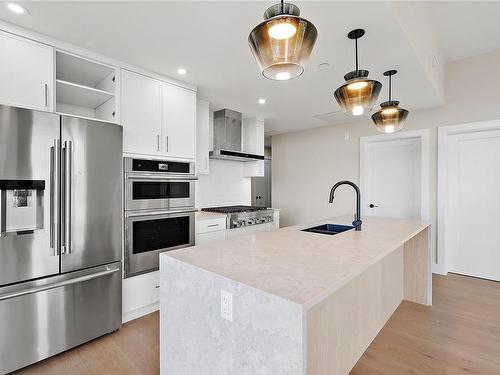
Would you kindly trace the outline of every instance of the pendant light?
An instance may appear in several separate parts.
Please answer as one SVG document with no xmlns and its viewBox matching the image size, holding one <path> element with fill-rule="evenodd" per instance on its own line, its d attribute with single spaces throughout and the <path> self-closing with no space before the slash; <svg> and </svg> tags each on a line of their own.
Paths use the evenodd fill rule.
<svg viewBox="0 0 500 375">
<path fill-rule="evenodd" d="M 305 64 L 309 57 L 317 37 L 317 29 L 313 24 L 305 19 L 300 17 L 300 11 L 298 7 L 290 3 L 286 3 L 282 0 L 281 3 L 269 7 L 264 14 L 265 21 L 256 26 L 251 32 L 248 38 L 248 42 L 252 53 L 264 76 L 269 79 L 276 80 L 286 80 L 297 77 L 303 73 Z"/>
<path fill-rule="evenodd" d="M 335 91 L 334 95 L 338 103 L 346 114 L 352 113 L 352 115 L 360 115 L 371 110 L 376 102 L 382 86 L 380 82 L 368 79 L 369 71 L 358 69 L 358 39 L 362 37 L 366 32 L 362 29 L 356 29 L 348 33 L 348 38 L 355 41 L 355 59 L 356 69 L 348 73 L 344 76 L 345 84 L 340 87 Z"/>
<path fill-rule="evenodd" d="M 408 111 L 399 107 L 399 101 L 392 100 L 391 93 L 392 95 L 392 76 L 396 74 L 397 70 L 391 70 L 384 72 L 384 76 L 389 76 L 389 100 L 380 104 L 381 109 L 372 115 L 372 119 L 376 126 L 378 131 L 384 133 L 392 133 L 401 130 L 409 113 Z"/>
</svg>

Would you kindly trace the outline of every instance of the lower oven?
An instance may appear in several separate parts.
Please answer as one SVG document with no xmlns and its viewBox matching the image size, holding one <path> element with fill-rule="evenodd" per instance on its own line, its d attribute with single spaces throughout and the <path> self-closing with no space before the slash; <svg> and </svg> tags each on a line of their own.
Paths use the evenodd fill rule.
<svg viewBox="0 0 500 375">
<path fill-rule="evenodd" d="M 176 211 L 152 210 L 139 210 L 125 211 L 125 277 L 129 277 L 140 274 L 156 270 L 159 268 L 159 254 L 163 252 L 195 245 L 195 209 L 190 210 Z"/>
</svg>

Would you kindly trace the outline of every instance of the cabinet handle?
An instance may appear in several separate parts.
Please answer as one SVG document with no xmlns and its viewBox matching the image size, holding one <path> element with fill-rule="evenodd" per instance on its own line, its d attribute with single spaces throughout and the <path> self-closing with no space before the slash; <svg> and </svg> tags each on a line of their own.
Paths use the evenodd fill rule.
<svg viewBox="0 0 500 375">
<path fill-rule="evenodd" d="M 114 110 L 112 113 L 112 117 L 114 118 L 116 114 Z"/>
<path fill-rule="evenodd" d="M 166 136 L 166 151 L 168 154 L 169 150 L 169 138 L 170 137 Z"/>
<path fill-rule="evenodd" d="M 45 84 L 44 87 L 44 93 L 45 107 L 48 107 L 48 84 Z"/>
<path fill-rule="evenodd" d="M 160 136 L 158 133 L 157 138 L 157 151 L 160 151 Z M 168 151 L 168 147 L 167 145 L 167 149 Z"/>
<path fill-rule="evenodd" d="M 216 227 L 220 225 L 218 224 L 209 224 L 211 225 L 207 225 L 207 227 Z"/>
</svg>

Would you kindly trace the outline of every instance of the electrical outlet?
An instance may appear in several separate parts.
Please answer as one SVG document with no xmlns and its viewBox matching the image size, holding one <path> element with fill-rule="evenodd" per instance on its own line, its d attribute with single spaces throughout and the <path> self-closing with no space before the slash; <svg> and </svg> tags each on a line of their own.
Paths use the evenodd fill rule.
<svg viewBox="0 0 500 375">
<path fill-rule="evenodd" d="M 221 290 L 221 317 L 227 320 L 232 322 L 233 308 L 233 297 L 232 293 L 229 292 L 224 290 Z"/>
<path fill-rule="evenodd" d="M 345 132 L 344 137 L 345 140 L 350 140 L 350 133 L 349 132 Z"/>
</svg>

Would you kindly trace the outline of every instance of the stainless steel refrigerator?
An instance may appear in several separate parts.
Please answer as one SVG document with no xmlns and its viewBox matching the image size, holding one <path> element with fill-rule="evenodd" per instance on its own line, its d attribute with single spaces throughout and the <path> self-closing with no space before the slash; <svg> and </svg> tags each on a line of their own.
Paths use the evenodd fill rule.
<svg viewBox="0 0 500 375">
<path fill-rule="evenodd" d="M 5 106 L 0 106 L 0 373 L 6 373 L 28 365 L 115 330 L 121 326 L 121 274 L 122 128 L 118 125 Z"/>
</svg>

